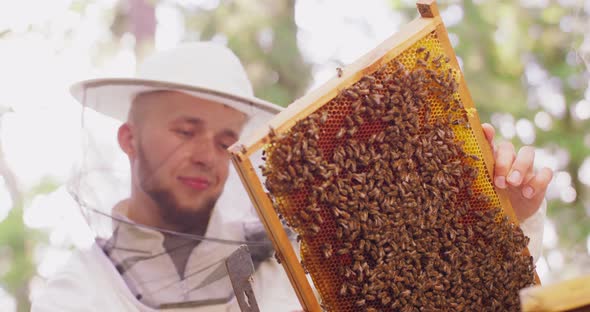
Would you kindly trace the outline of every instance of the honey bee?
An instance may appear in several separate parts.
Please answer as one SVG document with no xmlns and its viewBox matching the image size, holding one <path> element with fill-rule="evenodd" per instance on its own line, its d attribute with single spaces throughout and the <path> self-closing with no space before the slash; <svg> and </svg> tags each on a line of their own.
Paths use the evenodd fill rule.
<svg viewBox="0 0 590 312">
<path fill-rule="evenodd" d="M 343 236 L 343 232 L 342 228 L 337 228 L 336 231 L 336 238 L 340 240 L 340 238 L 341 240 Z"/>
<path fill-rule="evenodd" d="M 312 203 L 307 206 L 306 205 L 306 210 L 310 212 L 318 212 L 322 210 L 317 206 L 318 205 L 314 202 L 312 202 Z"/>
<path fill-rule="evenodd" d="M 344 211 L 340 211 L 340 214 L 339 215 L 345 219 L 347 219 L 347 220 L 351 218 L 351 216 L 348 212 Z"/>
<path fill-rule="evenodd" d="M 345 283 L 343 283 L 340 289 L 339 294 L 341 296 L 345 296 L 347 293 L 347 284 Z"/>
<path fill-rule="evenodd" d="M 374 90 L 383 90 L 384 88 L 383 84 L 376 83 L 371 86 Z"/>
<path fill-rule="evenodd" d="M 363 119 L 360 115 L 354 115 L 353 117 L 355 122 L 356 122 L 357 125 L 359 125 L 363 124 L 364 120 Z"/>
<path fill-rule="evenodd" d="M 327 243 L 322 246 L 322 252 L 324 256 L 325 259 L 329 259 L 332 255 L 332 245 L 328 243 Z"/>
<path fill-rule="evenodd" d="M 311 219 L 311 216 L 306 212 L 302 210 L 299 213 L 299 214 L 303 220 L 308 221 L 312 220 Z"/>
<path fill-rule="evenodd" d="M 386 116 L 382 116 L 381 119 L 384 122 L 388 122 L 392 121 L 395 117 L 392 115 L 384 115 Z"/>
<path fill-rule="evenodd" d="M 312 233 L 313 234 L 315 235 L 319 233 L 321 229 L 319 225 L 313 223 L 309 225 L 309 227 Z"/>
<path fill-rule="evenodd" d="M 354 136 L 357 131 L 358 131 L 358 127 L 356 126 L 354 126 L 349 129 L 348 129 L 347 133 L 350 137 Z"/>
<path fill-rule="evenodd" d="M 340 67 L 338 67 L 336 68 L 337 72 L 337 77 L 340 77 L 338 78 L 342 77 L 343 73 L 343 69 Z"/>
<path fill-rule="evenodd" d="M 370 104 L 374 107 L 376 107 L 380 105 L 381 103 L 381 97 L 376 94 L 372 94 L 367 97 L 367 98 Z"/>
<path fill-rule="evenodd" d="M 443 57 L 445 55 L 440 54 L 442 55 L 439 55 L 435 58 L 434 58 L 432 62 L 440 62 L 440 61 Z"/>
<path fill-rule="evenodd" d="M 268 134 L 271 139 L 276 137 L 277 136 L 276 132 L 273 127 L 269 127 L 269 134 Z"/>
<path fill-rule="evenodd" d="M 322 218 L 321 214 L 317 213 L 315 214 L 314 215 L 314 216 L 318 224 L 323 224 L 324 222 L 323 218 Z"/>
<path fill-rule="evenodd" d="M 354 100 L 358 99 L 359 98 L 359 94 L 349 89 L 346 89 L 344 92 L 344 94 Z"/>
<path fill-rule="evenodd" d="M 288 165 L 288 171 L 291 176 L 294 177 L 297 175 L 295 169 L 292 165 Z"/>
<path fill-rule="evenodd" d="M 309 274 L 309 272 L 305 264 L 304 260 L 301 260 L 301 265 L 305 273 L 305 274 Z"/>
<path fill-rule="evenodd" d="M 328 111 L 324 111 L 324 113 L 323 111 L 320 117 L 319 122 L 321 125 L 325 124 L 328 118 L 329 113 Z"/>
<path fill-rule="evenodd" d="M 339 255 L 344 255 L 350 253 L 350 249 L 344 248 L 342 248 L 338 250 L 337 253 Z"/>
<path fill-rule="evenodd" d="M 351 107 L 353 111 L 357 111 L 357 110 L 360 106 L 362 104 L 362 100 L 359 99 L 359 100 L 354 101 L 351 105 Z"/>
</svg>

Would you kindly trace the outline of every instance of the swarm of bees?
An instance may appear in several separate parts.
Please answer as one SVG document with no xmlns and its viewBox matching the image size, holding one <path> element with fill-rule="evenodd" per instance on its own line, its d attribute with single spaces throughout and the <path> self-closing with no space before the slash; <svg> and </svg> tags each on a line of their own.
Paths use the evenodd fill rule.
<svg viewBox="0 0 590 312">
<path fill-rule="evenodd" d="M 523 254 L 528 242 L 521 230 L 502 215 L 499 204 L 479 189 L 472 188 L 480 173 L 478 167 L 482 162 L 479 156 L 465 152 L 464 143 L 454 134 L 460 129 L 471 131 L 465 110 L 457 94 L 458 84 L 448 58 L 433 54 L 422 46 L 414 51 L 419 57 L 413 68 L 407 68 L 400 62 L 395 60 L 372 74 L 363 77 L 313 114 L 299 121 L 287 133 L 278 135 L 271 130 L 271 143 L 266 150 L 266 163 L 262 168 L 266 186 L 277 210 L 299 234 L 304 248 L 303 258 L 327 309 L 333 311 L 425 311 L 442 310 L 465 311 L 519 311 L 518 291 L 534 282 L 534 266 L 531 257 Z M 445 114 L 433 112 L 434 105 L 441 106 Z"/>
</svg>

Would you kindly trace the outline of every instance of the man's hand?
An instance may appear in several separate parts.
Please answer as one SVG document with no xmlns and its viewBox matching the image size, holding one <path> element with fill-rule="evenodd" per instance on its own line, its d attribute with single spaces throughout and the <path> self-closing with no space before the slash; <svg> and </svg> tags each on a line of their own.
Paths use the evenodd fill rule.
<svg viewBox="0 0 590 312">
<path fill-rule="evenodd" d="M 544 168 L 535 173 L 533 170 L 534 157 L 535 151 L 533 147 L 527 146 L 522 147 L 516 155 L 513 143 L 507 142 L 502 142 L 498 146 L 494 146 L 493 141 L 495 130 L 490 124 L 482 124 L 484 133 L 494 152 L 495 163 L 493 180 L 496 187 L 500 189 L 506 189 L 511 203 L 513 207 L 518 220 L 522 221 L 534 214 L 539 208 L 544 198 L 547 187 L 551 180 L 553 174 L 552 170 L 548 168 Z"/>
</svg>

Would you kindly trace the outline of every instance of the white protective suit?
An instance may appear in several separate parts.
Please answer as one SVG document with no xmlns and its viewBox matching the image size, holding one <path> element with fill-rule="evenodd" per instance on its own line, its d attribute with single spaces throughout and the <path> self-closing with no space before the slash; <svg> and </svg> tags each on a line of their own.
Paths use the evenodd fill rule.
<svg viewBox="0 0 590 312">
<path fill-rule="evenodd" d="M 187 266 L 199 272 L 181 281 L 173 263 L 162 247 L 163 235 L 152 229 L 136 227 L 123 227 L 125 230 L 117 235 L 119 246 L 139 247 L 143 250 L 152 250 L 153 254 L 162 253 L 164 255 L 134 265 L 134 269 L 129 271 L 121 276 L 112 261 L 119 261 L 133 256 L 133 253 L 122 250 L 114 250 L 109 258 L 97 243 L 93 244 L 90 249 L 76 251 L 64 269 L 49 281 L 44 292 L 34 299 L 32 311 L 114 311 L 241 311 L 231 289 L 227 276 L 212 282 L 207 282 L 224 264 L 223 260 L 239 246 L 233 245 L 226 245 L 203 240 L 192 252 Z M 260 311 L 299 311 L 301 307 L 284 271 L 274 258 L 271 257 L 259 264 L 254 277 L 253 286 Z M 136 298 L 133 281 L 146 282 L 143 291 L 153 292 L 160 302 L 179 302 L 211 298 L 230 297 L 230 302 L 190 308 L 158 310 L 151 308 Z M 244 227 L 236 222 L 224 222 L 220 213 L 213 213 L 205 236 L 223 239 L 244 240 Z M 208 285 L 198 292 L 196 297 L 188 296 L 179 299 L 180 294 L 186 293 L 183 288 L 193 287 L 204 282 Z M 123 201 L 115 207 L 114 214 L 125 214 L 127 202 Z M 134 279 L 128 279 L 127 274 L 135 274 Z"/>
<path fill-rule="evenodd" d="M 149 308 L 136 299 L 109 259 L 95 243 L 91 249 L 76 252 L 69 263 L 59 274 L 49 281 L 46 291 L 34 299 L 32 312 L 81 311 L 162 311 Z M 301 309 L 294 292 L 281 266 L 273 259 L 268 259 L 259 266 L 254 277 L 254 289 L 261 311 L 295 311 Z M 546 211 L 546 204 L 544 201 L 539 211 L 521 224 L 522 228 L 526 235 L 530 237 L 529 249 L 536 261 L 541 254 L 543 230 L 543 222 Z M 212 218 L 211 225 L 207 231 L 207 237 L 210 234 L 225 238 L 240 236 L 240 227 L 224 224 L 218 219 Z M 240 311 L 235 298 L 226 304 L 188 309 L 178 309 L 177 311 L 204 311 L 208 312 L 223 311 Z M 218 252 L 210 249 L 211 244 L 204 242 L 196 247 L 191 256 L 191 261 L 199 261 L 199 259 L 213 259 Z M 170 262 L 161 264 L 162 271 L 169 270 L 175 270 Z M 146 272 L 150 277 L 161 272 Z"/>
</svg>

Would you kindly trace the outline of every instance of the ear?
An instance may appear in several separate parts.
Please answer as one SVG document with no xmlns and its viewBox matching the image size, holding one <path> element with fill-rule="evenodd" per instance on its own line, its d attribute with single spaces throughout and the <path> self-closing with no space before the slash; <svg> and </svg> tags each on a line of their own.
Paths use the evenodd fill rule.
<svg viewBox="0 0 590 312">
<path fill-rule="evenodd" d="M 119 127 L 117 137 L 120 148 L 127 154 L 130 159 L 134 157 L 136 152 L 135 149 L 135 142 L 134 132 L 132 126 L 128 122 L 123 124 Z"/>
</svg>

